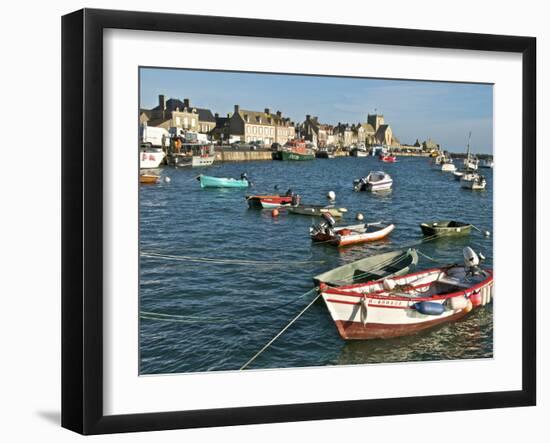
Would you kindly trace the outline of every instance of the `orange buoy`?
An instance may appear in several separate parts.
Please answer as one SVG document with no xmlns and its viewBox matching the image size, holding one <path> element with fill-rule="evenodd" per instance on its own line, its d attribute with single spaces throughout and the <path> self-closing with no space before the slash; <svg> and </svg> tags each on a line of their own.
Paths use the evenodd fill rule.
<svg viewBox="0 0 550 443">
<path fill-rule="evenodd" d="M 279 210 L 277 209 L 273 209 L 271 213 L 272 215 L 272 217 L 278 217 L 279 215 Z"/>
</svg>

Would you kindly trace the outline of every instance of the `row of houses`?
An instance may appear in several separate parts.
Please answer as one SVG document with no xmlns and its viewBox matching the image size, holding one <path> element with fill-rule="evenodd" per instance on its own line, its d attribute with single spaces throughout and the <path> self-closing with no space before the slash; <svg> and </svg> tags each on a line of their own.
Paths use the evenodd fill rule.
<svg viewBox="0 0 550 443">
<path fill-rule="evenodd" d="M 335 125 L 320 123 L 317 116 L 306 115 L 305 121 L 297 125 L 289 117 L 285 117 L 281 111 L 272 112 L 269 108 L 259 111 L 241 109 L 239 105 L 234 105 L 234 111 L 222 117 L 218 113 L 213 114 L 211 110 L 192 106 L 188 98 L 182 100 L 171 98 L 167 100 L 164 95 L 159 95 L 158 105 L 150 110 L 140 109 L 140 125 L 162 127 L 166 129 L 174 128 L 207 134 L 214 140 L 227 140 L 238 139 L 243 142 L 263 141 L 267 145 L 274 143 L 282 144 L 297 137 L 306 139 L 321 147 L 333 145 L 342 147 L 360 144 L 370 145 L 379 144 L 395 147 L 400 145 L 399 140 L 394 136 L 390 126 L 385 124 L 383 114 L 368 114 L 367 122 L 354 124 L 342 123 Z"/>
</svg>

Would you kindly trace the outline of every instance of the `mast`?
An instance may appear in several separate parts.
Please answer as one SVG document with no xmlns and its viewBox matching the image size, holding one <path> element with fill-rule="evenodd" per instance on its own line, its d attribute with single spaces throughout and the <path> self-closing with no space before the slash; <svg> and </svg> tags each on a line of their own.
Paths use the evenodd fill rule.
<svg viewBox="0 0 550 443">
<path fill-rule="evenodd" d="M 467 169 L 471 168 L 470 167 L 470 146 L 471 132 L 470 130 L 469 134 L 467 146 Z"/>
</svg>

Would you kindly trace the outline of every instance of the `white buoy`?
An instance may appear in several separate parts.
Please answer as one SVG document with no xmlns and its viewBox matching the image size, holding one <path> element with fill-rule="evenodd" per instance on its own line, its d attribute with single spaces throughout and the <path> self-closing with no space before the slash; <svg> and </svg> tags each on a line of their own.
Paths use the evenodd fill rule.
<svg viewBox="0 0 550 443">
<path fill-rule="evenodd" d="M 164 179 L 165 183 L 170 183 L 171 180 L 170 177 L 166 176 Z"/>
<path fill-rule="evenodd" d="M 336 199 L 336 195 L 334 191 L 329 191 L 327 195 L 327 198 L 331 200 L 335 200 Z"/>
<path fill-rule="evenodd" d="M 484 233 L 486 237 L 490 237 L 490 232 L 489 231 L 485 231 Z"/>
<path fill-rule="evenodd" d="M 357 213 L 356 216 L 356 220 L 361 221 L 365 218 L 364 217 L 362 213 Z"/>
</svg>

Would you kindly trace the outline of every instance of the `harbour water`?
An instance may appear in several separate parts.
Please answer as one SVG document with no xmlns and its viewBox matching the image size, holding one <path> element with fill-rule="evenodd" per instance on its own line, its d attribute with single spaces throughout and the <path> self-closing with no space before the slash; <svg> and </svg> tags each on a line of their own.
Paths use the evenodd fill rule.
<svg viewBox="0 0 550 443">
<path fill-rule="evenodd" d="M 487 177 L 487 191 L 463 190 L 451 174 L 432 169 L 427 158 L 400 157 L 396 164 L 384 164 L 373 158 L 340 157 L 335 159 L 300 162 L 272 161 L 218 164 L 204 169 L 164 169 L 161 175 L 170 177 L 170 182 L 140 186 L 140 373 L 151 374 L 237 370 L 314 298 L 312 280 L 314 275 L 366 256 L 418 243 L 423 239 L 419 226 L 422 221 L 452 219 L 469 222 L 492 233 L 493 196 L 492 170 L 480 170 Z M 493 303 L 475 310 L 461 321 L 444 325 L 417 335 L 387 340 L 345 342 L 340 337 L 322 300 L 316 303 L 248 368 L 254 369 L 458 359 L 489 358 L 493 356 Z M 244 198 L 248 194 L 283 193 L 289 188 L 300 194 L 304 203 L 326 204 L 328 190 L 336 193 L 336 206 L 349 209 L 344 220 L 353 224 L 356 212 L 364 213 L 366 222 L 393 222 L 397 227 L 386 241 L 338 249 L 328 244 L 312 245 L 308 233 L 309 226 L 321 219 L 282 212 L 274 219 L 269 211 L 249 209 Z M 492 266 L 492 239 L 473 230 L 469 237 L 432 241 L 416 245 L 421 252 L 439 263 L 461 263 L 463 247 L 470 246 L 486 255 L 486 266 Z M 379 195 L 353 191 L 353 179 L 367 175 L 370 170 L 384 170 L 394 178 L 393 192 Z M 237 177 L 245 171 L 255 185 L 248 189 L 201 189 L 194 177 L 201 173 L 222 177 Z M 436 266 L 434 262 L 421 256 L 418 269 Z"/>
</svg>

